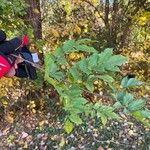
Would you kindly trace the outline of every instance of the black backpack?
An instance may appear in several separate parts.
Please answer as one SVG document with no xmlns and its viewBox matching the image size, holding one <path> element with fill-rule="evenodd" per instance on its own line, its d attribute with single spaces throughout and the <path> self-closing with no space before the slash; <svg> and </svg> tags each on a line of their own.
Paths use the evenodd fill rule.
<svg viewBox="0 0 150 150">
<path fill-rule="evenodd" d="M 18 69 L 16 69 L 16 74 L 14 75 L 21 78 L 25 78 L 29 77 L 32 81 L 33 80 L 37 79 L 37 76 L 36 69 L 33 65 L 29 63 L 24 61 L 24 62 L 18 64 Z M 32 54 L 31 53 L 25 45 L 24 47 L 22 47 L 20 54 L 22 57 L 23 58 L 26 60 L 31 61 L 29 62 L 33 62 Z"/>
</svg>

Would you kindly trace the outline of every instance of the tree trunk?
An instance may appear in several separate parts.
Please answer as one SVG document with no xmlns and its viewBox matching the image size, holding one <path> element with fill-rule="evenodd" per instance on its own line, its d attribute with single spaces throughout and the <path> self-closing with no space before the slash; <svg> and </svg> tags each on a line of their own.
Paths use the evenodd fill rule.
<svg viewBox="0 0 150 150">
<path fill-rule="evenodd" d="M 110 29 L 109 16 L 110 9 L 109 6 L 110 8 L 109 4 L 110 6 L 109 0 L 106 0 L 105 3 L 105 16 L 104 20 L 106 28 L 106 35 L 107 43 L 107 47 L 111 47 L 112 45 L 111 44 L 111 40 Z"/>
<path fill-rule="evenodd" d="M 34 35 L 35 39 L 42 39 L 42 22 L 41 15 L 40 4 L 40 0 L 26 0 L 26 1 L 29 6 L 27 9 L 27 13 L 26 18 L 27 23 L 31 25 L 32 26 L 34 31 Z"/>
<path fill-rule="evenodd" d="M 112 19 L 111 32 L 111 38 L 112 46 L 115 47 L 117 43 L 117 22 L 118 24 L 117 19 L 118 15 L 117 17 L 118 13 L 118 0 L 114 0 L 113 5 Z"/>
</svg>

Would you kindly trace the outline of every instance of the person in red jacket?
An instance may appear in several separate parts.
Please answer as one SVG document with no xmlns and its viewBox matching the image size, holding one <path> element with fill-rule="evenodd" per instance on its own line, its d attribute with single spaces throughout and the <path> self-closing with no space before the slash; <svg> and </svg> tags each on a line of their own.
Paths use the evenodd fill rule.
<svg viewBox="0 0 150 150">
<path fill-rule="evenodd" d="M 16 76 L 21 78 L 25 77 L 25 78 L 29 77 L 30 79 L 34 80 L 37 78 L 36 71 L 35 67 L 31 65 L 31 64 L 24 61 L 23 60 L 23 59 L 27 59 L 29 61 L 33 62 L 32 56 L 30 52 L 27 47 L 28 41 L 29 41 L 27 36 L 24 37 L 23 40 L 22 40 L 18 38 L 14 38 L 10 40 L 6 40 L 6 35 L 4 31 L 0 30 L 0 78 L 4 76 L 7 77 L 11 77 Z M 15 57 L 16 56 L 18 57 Z"/>
</svg>

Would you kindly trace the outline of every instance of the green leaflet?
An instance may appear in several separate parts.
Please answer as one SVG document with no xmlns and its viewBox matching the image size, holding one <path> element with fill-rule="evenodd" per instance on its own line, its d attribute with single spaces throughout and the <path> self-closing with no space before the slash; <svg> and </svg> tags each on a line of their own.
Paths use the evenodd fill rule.
<svg viewBox="0 0 150 150">
<path fill-rule="evenodd" d="M 85 39 L 80 39 L 75 42 L 78 44 L 89 44 L 94 43 L 99 41 L 89 39 L 87 38 L 83 38 Z"/>
<path fill-rule="evenodd" d="M 75 81 L 76 81 L 80 80 L 81 82 L 82 78 L 79 72 L 76 67 L 71 67 L 73 68 L 69 69 L 70 74 L 71 74 Z"/>
<path fill-rule="evenodd" d="M 125 96 L 124 96 L 122 101 L 121 101 L 123 105 L 127 105 L 134 100 L 134 96 L 132 94 L 128 93 L 127 92 Z"/>
<path fill-rule="evenodd" d="M 126 84 L 127 87 L 134 86 L 139 86 L 143 84 L 144 83 L 134 78 L 130 78 L 132 79 L 129 79 L 127 85 Z"/>
<path fill-rule="evenodd" d="M 150 125 L 149 121 L 145 119 L 145 118 L 141 112 L 142 111 L 134 111 L 136 112 L 132 112 L 133 117 L 134 117 L 141 122 L 147 127 L 150 128 Z"/>
<path fill-rule="evenodd" d="M 101 79 L 109 83 L 115 82 L 114 81 L 114 80 L 111 76 L 107 75 L 101 75 L 100 74 L 99 79 Z"/>
<path fill-rule="evenodd" d="M 144 107 L 146 103 L 145 100 L 140 100 L 142 99 L 134 101 L 133 100 L 130 104 L 129 102 L 128 109 L 128 110 L 132 112 L 132 111 L 136 111 L 140 110 Z"/>
<path fill-rule="evenodd" d="M 74 49 L 75 41 L 76 40 L 69 40 L 65 42 L 62 48 L 63 48 L 64 53 L 66 53 L 70 52 Z"/>
<path fill-rule="evenodd" d="M 121 55 L 114 55 L 111 57 L 110 58 L 107 62 L 108 65 L 113 66 L 121 66 L 123 64 L 127 61 L 126 57 L 125 57 Z"/>
<path fill-rule="evenodd" d="M 67 133 L 68 134 L 69 134 L 73 131 L 74 127 L 74 124 L 68 119 L 65 121 L 64 128 Z"/>
<path fill-rule="evenodd" d="M 105 69 L 109 71 L 116 72 L 120 71 L 119 66 L 120 66 L 126 62 L 127 60 L 125 59 L 127 58 L 121 55 L 115 55 L 113 56 L 112 56 L 108 59 L 104 65 Z"/>
<path fill-rule="evenodd" d="M 91 70 L 95 68 L 93 67 L 96 67 L 98 63 L 98 61 L 99 55 L 94 53 L 94 54 L 89 57 L 87 61 L 88 61 L 88 69 Z"/>
<path fill-rule="evenodd" d="M 128 78 L 126 77 L 122 79 L 121 84 L 121 85 L 123 88 L 127 86 L 128 80 Z"/>
<path fill-rule="evenodd" d="M 123 99 L 126 94 L 126 92 L 124 91 L 122 91 L 118 93 L 117 96 L 117 100 L 122 103 L 123 101 Z"/>
<path fill-rule="evenodd" d="M 78 85 L 76 84 L 72 84 L 70 88 L 69 86 L 69 90 L 68 93 L 72 98 L 81 96 L 82 92 L 82 91 Z"/>
<path fill-rule="evenodd" d="M 77 45 L 75 46 L 76 50 L 87 52 L 94 53 L 92 52 L 96 52 L 98 51 L 94 48 L 86 45 Z"/>
<path fill-rule="evenodd" d="M 51 76 L 59 81 L 62 81 L 60 80 L 64 78 L 64 76 L 63 72 L 59 71 L 57 71 L 52 73 L 51 72 Z"/>
<path fill-rule="evenodd" d="M 74 104 L 72 105 L 79 107 L 77 106 L 81 106 L 87 103 L 88 102 L 85 98 L 81 97 L 76 97 L 78 98 L 74 98 L 72 103 Z"/>
<path fill-rule="evenodd" d="M 141 115 L 142 113 L 143 117 L 148 118 L 150 119 L 150 110 L 141 110 Z"/>
<path fill-rule="evenodd" d="M 69 119 L 73 122 L 78 125 L 82 124 L 82 119 L 78 116 L 80 115 L 75 114 L 71 114 L 69 117 Z"/>
<path fill-rule="evenodd" d="M 120 117 L 114 112 L 114 108 L 109 106 L 106 106 L 99 103 L 95 103 L 97 104 L 94 104 L 93 109 L 95 109 L 96 113 L 98 118 L 101 118 L 101 120 L 104 126 L 106 124 L 108 119 L 120 119 Z"/>
<path fill-rule="evenodd" d="M 88 64 L 86 59 L 81 60 L 78 64 L 77 64 L 79 69 L 82 71 L 84 71 L 82 72 L 88 75 L 92 72 L 88 69 Z"/>
<path fill-rule="evenodd" d="M 85 86 L 89 91 L 93 92 L 94 90 L 93 80 L 92 79 L 88 79 L 86 83 L 85 82 Z"/>
<path fill-rule="evenodd" d="M 113 52 L 113 49 L 109 48 L 107 48 L 103 51 L 105 52 L 100 52 L 102 53 L 98 54 L 99 56 L 98 60 L 98 64 L 103 64 L 108 61 L 108 59 L 112 56 Z"/>
<path fill-rule="evenodd" d="M 130 87 L 139 86 L 143 84 L 144 83 L 140 81 L 135 78 L 130 78 L 129 80 L 126 76 L 125 78 L 123 78 L 121 82 L 121 86 L 124 88 Z"/>
<path fill-rule="evenodd" d="M 114 109 L 119 109 L 123 107 L 121 103 L 117 101 L 113 106 Z"/>
</svg>

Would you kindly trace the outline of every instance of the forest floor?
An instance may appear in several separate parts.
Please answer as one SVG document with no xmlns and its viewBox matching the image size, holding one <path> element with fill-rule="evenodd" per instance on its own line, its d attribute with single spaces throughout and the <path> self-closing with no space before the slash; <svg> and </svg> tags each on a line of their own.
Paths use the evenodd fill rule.
<svg viewBox="0 0 150 150">
<path fill-rule="evenodd" d="M 2 108 L 0 115 L 1 119 L 0 124 L 0 150 L 22 150 L 26 149 L 31 150 L 150 150 L 150 130 L 137 121 L 133 118 L 122 113 L 120 113 L 123 119 L 119 121 L 109 121 L 105 128 L 99 124 L 97 120 L 90 120 L 86 123 L 79 127 L 78 127 L 69 135 L 64 132 L 63 125 L 63 121 L 65 113 L 57 100 L 57 96 L 52 93 L 54 92 L 49 89 L 44 91 L 43 95 L 46 95 L 43 100 L 40 95 L 43 91 L 26 92 L 28 96 L 24 97 L 20 95 L 20 99 L 15 102 L 11 98 L 14 98 L 10 92 L 10 97 L 13 102 L 9 108 Z M 14 90 L 19 94 L 19 87 Z"/>
</svg>

